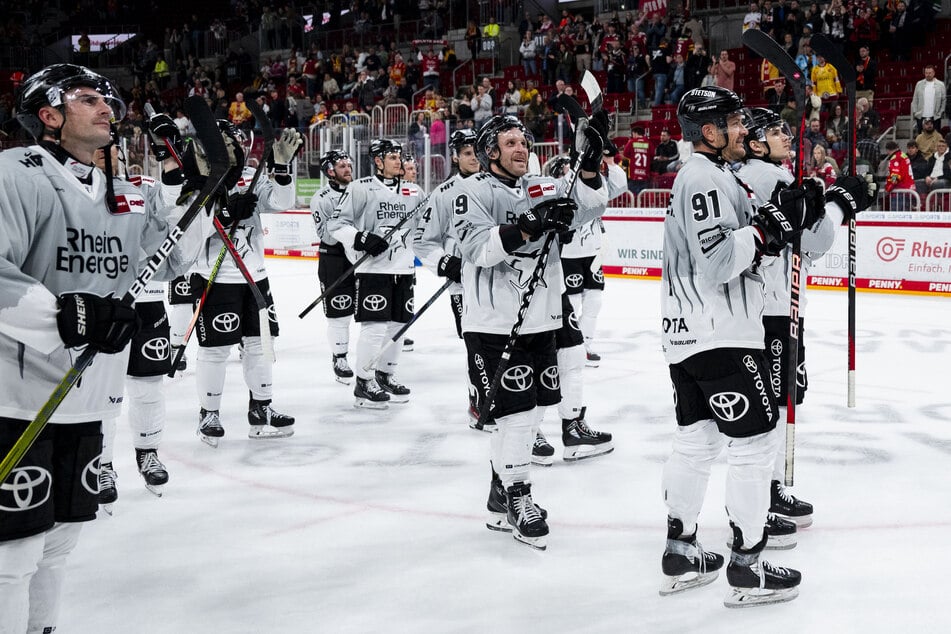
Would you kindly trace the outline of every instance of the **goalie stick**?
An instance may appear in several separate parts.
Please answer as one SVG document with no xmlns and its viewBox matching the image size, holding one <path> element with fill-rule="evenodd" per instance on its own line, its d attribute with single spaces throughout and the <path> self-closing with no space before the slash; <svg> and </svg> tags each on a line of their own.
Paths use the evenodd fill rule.
<svg viewBox="0 0 951 634">
<path fill-rule="evenodd" d="M 857 72 L 855 67 L 850 63 L 836 44 L 823 34 L 815 34 L 810 41 L 814 50 L 825 58 L 838 72 L 847 97 L 848 124 L 846 128 L 847 144 L 850 154 L 848 161 L 848 176 L 856 176 L 856 151 L 857 137 L 855 128 L 856 104 L 856 90 Z M 857 240 L 856 219 L 854 213 L 849 221 L 848 236 L 848 378 L 847 407 L 855 407 L 856 350 L 855 346 L 856 330 L 856 249 Z"/>
<path fill-rule="evenodd" d="M 203 98 L 194 96 L 185 100 L 184 109 L 195 126 L 199 138 L 205 148 L 210 164 L 208 177 L 195 198 L 138 275 L 127 292 L 121 298 L 122 303 L 130 306 L 153 278 L 160 266 L 164 263 L 191 223 L 196 219 L 223 183 L 229 168 L 227 152 L 213 116 Z M 56 411 L 97 355 L 98 351 L 88 345 L 77 358 L 37 414 L 11 448 L 0 464 L 0 482 L 4 482 L 29 450 Z"/>
<path fill-rule="evenodd" d="M 794 486 L 795 423 L 799 357 L 800 321 L 800 310 L 802 275 L 801 237 L 797 235 L 792 241 L 790 288 L 790 317 L 787 366 L 787 414 L 786 427 L 785 486 Z M 799 67 L 778 42 L 767 34 L 757 29 L 749 29 L 742 34 L 742 41 L 747 47 L 774 65 L 787 80 L 795 96 L 799 121 L 797 150 L 795 160 L 795 181 L 797 186 L 802 185 L 804 158 L 802 150 L 806 114 L 805 91 L 807 81 Z"/>
</svg>

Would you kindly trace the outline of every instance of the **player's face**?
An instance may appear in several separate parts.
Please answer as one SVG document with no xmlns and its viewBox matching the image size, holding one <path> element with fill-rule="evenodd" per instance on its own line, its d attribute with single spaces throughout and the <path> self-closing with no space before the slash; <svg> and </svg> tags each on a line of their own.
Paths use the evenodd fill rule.
<svg viewBox="0 0 951 634">
<path fill-rule="evenodd" d="M 402 179 L 411 182 L 415 182 L 417 177 L 417 167 L 415 161 L 412 160 L 404 162 L 403 167 L 403 172 Z"/>
<path fill-rule="evenodd" d="M 476 155 L 474 146 L 468 144 L 460 150 L 457 157 L 459 172 L 466 176 L 479 172 L 480 166 L 478 159 Z"/>
<path fill-rule="evenodd" d="M 722 151 L 722 156 L 727 160 L 733 162 L 741 160 L 745 157 L 746 153 L 744 140 L 748 133 L 743 115 L 739 114 L 734 114 L 727 117 L 726 144 Z"/>
<path fill-rule="evenodd" d="M 493 154 L 498 153 L 498 164 L 512 176 L 517 178 L 526 174 L 528 170 L 528 160 L 529 148 L 527 140 L 523 132 L 516 127 L 502 132 L 497 136 L 498 148 Z"/>
<path fill-rule="evenodd" d="M 790 156 L 792 138 L 785 126 L 773 126 L 765 130 L 766 141 L 769 149 L 769 158 L 775 161 L 782 161 L 788 159 Z"/>
<path fill-rule="evenodd" d="M 114 110 L 104 97 L 92 88 L 86 87 L 77 87 L 67 92 L 64 96 L 66 119 L 62 126 L 61 141 L 64 147 L 75 154 L 79 152 L 91 155 L 96 149 L 104 146 L 111 141 L 111 124 L 114 117 Z"/>
<path fill-rule="evenodd" d="M 401 176 L 403 171 L 403 163 L 401 154 L 398 152 L 394 152 L 383 155 L 382 159 L 378 157 L 379 162 L 377 166 L 381 166 L 382 176 L 385 178 L 395 178 Z"/>
<path fill-rule="evenodd" d="M 335 180 L 342 184 L 348 184 L 353 181 L 352 170 L 352 162 L 348 159 L 341 159 L 334 164 L 333 171 Z"/>
</svg>

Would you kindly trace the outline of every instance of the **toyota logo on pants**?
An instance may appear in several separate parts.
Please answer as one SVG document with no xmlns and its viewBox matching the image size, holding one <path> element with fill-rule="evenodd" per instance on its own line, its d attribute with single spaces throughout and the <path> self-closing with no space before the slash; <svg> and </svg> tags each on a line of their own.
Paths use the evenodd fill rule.
<svg viewBox="0 0 951 634">
<path fill-rule="evenodd" d="M 275 304 L 271 304 L 267 309 L 268 318 L 270 322 L 277 323 L 277 316 Z"/>
<path fill-rule="evenodd" d="M 543 387 L 551 391 L 555 391 L 559 389 L 560 385 L 559 375 L 557 366 L 548 366 L 540 375 L 540 382 Z"/>
<path fill-rule="evenodd" d="M 732 422 L 738 420 L 744 416 L 749 408 L 749 402 L 745 395 L 735 392 L 721 392 L 711 396 L 708 401 L 712 410 L 717 417 L 726 422 Z"/>
<path fill-rule="evenodd" d="M 757 374 L 758 368 L 754 360 L 751 355 L 745 355 L 743 358 L 743 362 L 744 364 L 751 374 Z"/>
<path fill-rule="evenodd" d="M 166 360 L 169 356 L 169 342 L 167 338 L 162 337 L 158 337 L 149 340 L 142 345 L 141 350 L 141 356 L 148 360 L 159 362 Z"/>
<path fill-rule="evenodd" d="M 96 496 L 99 492 L 99 482 L 101 454 L 90 461 L 84 468 L 82 474 L 82 486 L 91 494 Z"/>
<path fill-rule="evenodd" d="M 13 470 L 7 481 L 0 485 L 0 510 L 11 512 L 17 512 L 28 511 L 39 507 L 49 499 L 51 492 L 52 479 L 49 470 L 36 466 L 25 466 Z"/>
<path fill-rule="evenodd" d="M 387 307 L 387 301 L 384 296 L 377 294 L 373 295 L 370 295 L 364 298 L 363 303 L 363 307 L 367 310 L 373 312 L 381 311 Z"/>
<path fill-rule="evenodd" d="M 510 392 L 524 392 L 533 386 L 533 375 L 531 367 L 527 365 L 519 365 L 507 369 L 504 373 L 501 380 L 501 384 L 503 388 Z"/>
<path fill-rule="evenodd" d="M 405 304 L 405 311 L 411 314 L 414 313 L 414 298 L 411 298 L 407 300 Z"/>
<path fill-rule="evenodd" d="M 602 269 L 600 267 L 592 273 L 592 279 L 599 284 L 604 283 L 604 278 Z"/>
<path fill-rule="evenodd" d="M 566 285 L 570 288 L 578 288 L 582 286 L 583 282 L 583 275 L 575 273 L 567 276 L 565 280 Z"/>
<path fill-rule="evenodd" d="M 353 302 L 352 298 L 348 295 L 338 295 L 331 298 L 330 303 L 331 307 L 337 310 L 346 310 L 350 308 Z"/>
<path fill-rule="evenodd" d="M 569 316 L 568 323 L 569 327 L 576 331 L 581 331 L 581 330 L 577 316 L 577 314 L 572 311 Z"/>
<path fill-rule="evenodd" d="M 770 347 L 771 352 L 774 357 L 779 357 L 782 355 L 783 347 L 783 343 L 781 339 L 777 338 L 771 342 Z"/>
<path fill-rule="evenodd" d="M 174 291 L 177 295 L 182 296 L 189 296 L 191 292 L 190 285 L 188 281 L 181 281 L 174 285 Z"/>
<path fill-rule="evenodd" d="M 214 317 L 212 321 L 212 326 L 217 332 L 226 333 L 234 332 L 240 326 L 240 318 L 236 313 L 231 312 L 227 313 L 223 313 Z"/>
</svg>

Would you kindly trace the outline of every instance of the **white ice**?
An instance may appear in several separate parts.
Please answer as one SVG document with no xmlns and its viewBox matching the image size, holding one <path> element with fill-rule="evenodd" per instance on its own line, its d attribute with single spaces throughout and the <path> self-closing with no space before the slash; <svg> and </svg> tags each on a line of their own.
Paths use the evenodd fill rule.
<svg viewBox="0 0 951 634">
<path fill-rule="evenodd" d="M 857 408 L 846 408 L 846 294 L 811 290 L 805 319 L 810 388 L 798 416 L 794 494 L 815 503 L 815 524 L 802 532 L 796 549 L 768 553 L 769 561 L 802 570 L 801 597 L 788 604 L 739 610 L 724 609 L 725 576 L 701 589 L 664 599 L 658 595 L 666 513 L 660 494 L 661 467 L 675 426 L 667 369 L 659 348 L 659 283 L 609 278 L 597 337 L 602 367 L 585 371 L 589 425 L 615 434 L 615 453 L 571 465 L 560 460 L 560 422 L 550 410 L 543 428 L 558 451 L 555 466 L 533 473 L 535 499 L 550 511 L 549 549 L 541 554 L 483 526 L 489 481 L 488 436 L 468 429 L 463 347 L 452 328 L 448 298 L 441 299 L 410 332 L 417 349 L 403 354 L 398 375 L 413 391 L 411 402 L 380 413 L 354 409 L 351 389 L 333 381 L 323 315 L 317 310 L 302 321 L 296 314 L 317 295 L 316 261 L 269 260 L 268 268 L 281 322 L 273 406 L 298 418 L 292 439 L 259 441 L 247 439 L 247 395 L 236 353 L 229 366 L 221 417 L 227 433 L 216 451 L 196 439 L 198 408 L 193 369 L 167 384 L 168 422 L 160 454 L 172 477 L 161 500 L 146 491 L 136 471 L 126 420 L 120 420 L 115 459 L 120 494 L 112 516 L 87 524 L 70 564 L 59 631 L 72 633 L 471 632 L 579 632 L 712 633 L 765 632 L 948 632 L 951 613 L 944 578 L 951 566 L 951 477 L 951 400 L 945 366 L 951 344 L 948 299 L 863 293 L 858 298 Z M 723 460 L 714 470 L 700 522 L 700 538 L 707 549 L 727 554 Z M 418 272 L 417 306 L 438 287 L 434 275 Z"/>
</svg>

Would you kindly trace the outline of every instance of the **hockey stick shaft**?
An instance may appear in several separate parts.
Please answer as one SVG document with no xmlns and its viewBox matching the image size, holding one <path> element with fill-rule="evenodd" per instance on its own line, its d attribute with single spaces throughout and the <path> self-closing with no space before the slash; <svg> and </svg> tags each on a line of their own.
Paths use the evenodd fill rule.
<svg viewBox="0 0 951 634">
<path fill-rule="evenodd" d="M 387 342 L 381 349 L 364 367 L 364 371 L 369 371 L 375 367 L 388 349 L 399 340 L 420 317 L 424 313 L 428 310 L 443 293 L 453 284 L 453 280 L 448 280 L 433 294 L 413 316 L 410 320 L 399 329 Z"/>
<path fill-rule="evenodd" d="M 125 304 L 131 306 L 155 275 L 160 266 L 166 261 L 188 227 L 198 216 L 224 181 L 228 167 L 225 147 L 218 132 L 213 116 L 201 97 L 186 99 L 185 108 L 200 134 L 210 161 L 210 172 L 205 184 L 196 197 L 136 278 L 121 300 Z M 0 463 L 0 482 L 4 482 L 29 450 L 59 407 L 98 353 L 97 349 L 87 346 L 66 373 L 42 407 Z"/>
</svg>

